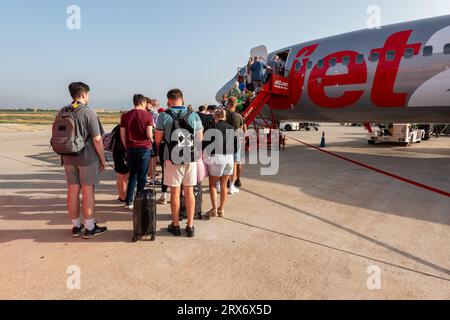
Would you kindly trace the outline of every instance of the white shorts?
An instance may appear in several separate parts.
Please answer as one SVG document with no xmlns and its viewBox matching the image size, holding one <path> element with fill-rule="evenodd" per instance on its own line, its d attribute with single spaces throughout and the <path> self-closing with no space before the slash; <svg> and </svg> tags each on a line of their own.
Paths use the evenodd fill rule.
<svg viewBox="0 0 450 320">
<path fill-rule="evenodd" d="M 234 172 L 234 155 L 215 155 L 204 160 L 208 167 L 208 172 L 210 176 L 217 177 L 232 176 Z"/>
<path fill-rule="evenodd" d="M 164 176 L 164 185 L 174 188 L 183 186 L 188 187 L 192 187 L 197 185 L 197 163 L 186 164 L 182 165 L 175 165 L 170 161 L 165 161 Z"/>
</svg>

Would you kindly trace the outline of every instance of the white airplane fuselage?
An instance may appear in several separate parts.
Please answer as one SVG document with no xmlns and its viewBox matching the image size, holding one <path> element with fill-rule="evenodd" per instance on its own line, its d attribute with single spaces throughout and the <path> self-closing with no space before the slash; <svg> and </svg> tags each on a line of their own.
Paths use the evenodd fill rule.
<svg viewBox="0 0 450 320">
<path fill-rule="evenodd" d="M 450 123 L 450 16 L 433 18 L 388 26 L 373 30 L 363 30 L 296 45 L 273 52 L 267 57 L 270 59 L 280 52 L 290 52 L 286 62 L 286 84 L 290 88 L 287 96 L 273 94 L 262 114 L 267 114 L 271 109 L 278 120 L 288 119 L 292 120 L 322 122 L 378 122 L 401 123 Z M 228 91 L 235 79 L 233 79 L 218 92 L 217 99 Z"/>
</svg>

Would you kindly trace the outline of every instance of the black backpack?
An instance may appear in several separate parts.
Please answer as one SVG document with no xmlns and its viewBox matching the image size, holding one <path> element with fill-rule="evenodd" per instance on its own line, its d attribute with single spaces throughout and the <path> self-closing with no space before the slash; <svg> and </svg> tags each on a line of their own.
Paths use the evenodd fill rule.
<svg viewBox="0 0 450 320">
<path fill-rule="evenodd" d="M 173 122 L 170 137 L 171 137 L 170 141 L 166 141 L 166 146 L 169 152 L 169 160 L 175 165 L 188 164 L 196 162 L 195 149 L 195 131 L 192 127 L 188 122 L 189 117 L 194 113 L 191 111 L 188 111 L 185 116 L 181 116 L 181 112 L 175 113 L 170 110 L 165 111 L 173 120 Z"/>
</svg>

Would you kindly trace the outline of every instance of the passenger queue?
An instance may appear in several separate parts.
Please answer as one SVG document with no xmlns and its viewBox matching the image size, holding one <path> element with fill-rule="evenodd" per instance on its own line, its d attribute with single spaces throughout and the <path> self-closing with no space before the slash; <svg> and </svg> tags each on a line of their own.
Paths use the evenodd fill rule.
<svg viewBox="0 0 450 320">
<path fill-rule="evenodd" d="M 201 106 L 197 112 L 190 106 L 186 108 L 183 93 L 178 89 L 170 90 L 167 94 L 167 108 L 161 108 L 158 101 L 137 93 L 133 98 L 133 109 L 122 114 L 120 124 L 110 133 L 106 135 L 96 113 L 88 107 L 90 90 L 89 86 L 80 82 L 68 85 L 72 102 L 61 110 L 53 123 L 52 146 L 55 152 L 61 155 L 68 187 L 67 200 L 68 213 L 73 225 L 72 236 L 90 239 L 105 233 L 107 228 L 98 225 L 95 219 L 95 187 L 100 184 L 100 176 L 107 166 L 106 150 L 112 152 L 116 177 L 118 200 L 126 210 L 136 211 L 135 202 L 148 186 L 157 186 L 161 188 L 161 194 L 158 200 L 153 200 L 159 205 L 171 205 L 172 221 L 167 230 L 174 236 L 182 236 L 180 221 L 184 220 L 180 214 L 181 204 L 186 214 L 186 225 L 185 232 L 188 237 L 195 237 L 194 219 L 196 213 L 196 201 L 200 201 L 194 193 L 194 188 L 201 186 L 205 178 L 209 175 L 209 190 L 212 208 L 204 214 L 196 215 L 197 219 L 208 219 L 225 216 L 228 195 L 238 194 L 242 184 L 241 180 L 242 170 L 241 160 L 245 129 L 244 120 L 237 111 L 238 99 L 233 96 L 224 100 L 221 106 Z M 161 173 L 156 172 L 158 163 L 161 167 Z M 80 210 L 85 218 L 82 223 Z M 80 203 L 80 192 L 83 196 Z"/>
</svg>

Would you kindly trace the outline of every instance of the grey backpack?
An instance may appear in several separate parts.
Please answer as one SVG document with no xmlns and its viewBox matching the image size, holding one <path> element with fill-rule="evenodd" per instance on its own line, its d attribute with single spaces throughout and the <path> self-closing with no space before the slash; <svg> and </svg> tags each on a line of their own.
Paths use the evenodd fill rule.
<svg viewBox="0 0 450 320">
<path fill-rule="evenodd" d="M 71 105 L 62 109 L 57 115 L 53 124 L 52 131 L 51 145 L 55 153 L 62 155 L 78 155 L 85 147 L 85 141 L 78 131 L 77 128 L 77 122 L 76 115 L 78 112 L 87 107 L 82 106 L 75 108 Z"/>
</svg>

